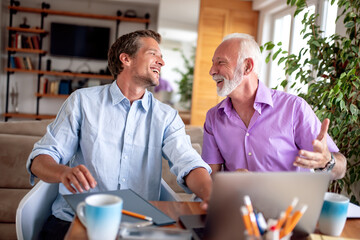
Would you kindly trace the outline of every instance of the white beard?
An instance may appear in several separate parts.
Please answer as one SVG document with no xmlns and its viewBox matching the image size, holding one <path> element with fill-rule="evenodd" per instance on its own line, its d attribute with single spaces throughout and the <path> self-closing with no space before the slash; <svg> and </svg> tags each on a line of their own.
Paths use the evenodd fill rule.
<svg viewBox="0 0 360 240">
<path fill-rule="evenodd" d="M 240 67 L 237 67 L 235 70 L 234 76 L 232 80 L 227 79 L 221 75 L 214 75 L 213 78 L 216 82 L 220 79 L 224 81 L 223 86 L 222 88 L 218 87 L 217 88 L 217 94 L 222 97 L 224 97 L 228 95 L 239 86 L 243 78 L 243 75 Z"/>
</svg>

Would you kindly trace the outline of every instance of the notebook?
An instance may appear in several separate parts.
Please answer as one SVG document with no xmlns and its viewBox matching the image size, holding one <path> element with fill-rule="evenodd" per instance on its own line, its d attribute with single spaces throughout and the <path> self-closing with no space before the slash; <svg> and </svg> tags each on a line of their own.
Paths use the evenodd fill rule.
<svg viewBox="0 0 360 240">
<path fill-rule="evenodd" d="M 330 173 L 294 172 L 245 173 L 233 172 L 222 172 L 216 174 L 214 177 L 213 189 L 209 204 L 208 212 L 206 217 L 199 215 L 186 215 L 179 218 L 184 227 L 192 230 L 194 239 L 243 239 L 245 228 L 239 208 L 244 205 L 243 198 L 245 195 L 249 195 L 253 206 L 257 211 L 262 212 L 265 218 L 278 218 L 281 211 L 285 211 L 295 197 L 299 199 L 298 203 L 294 210 L 299 210 L 304 203 L 309 207 L 297 225 L 293 233 L 293 237 L 305 237 L 310 233 L 314 232 L 320 213 L 322 207 L 324 194 L 327 191 L 330 179 Z"/>
<path fill-rule="evenodd" d="M 137 213 L 147 216 L 152 217 L 154 225 L 160 226 L 174 224 L 176 221 L 166 215 L 146 200 L 130 189 L 123 190 L 119 190 L 102 192 L 100 193 L 113 194 L 118 196 L 123 199 L 123 209 Z M 83 201 L 84 201 L 87 196 L 97 193 L 79 193 L 75 194 L 63 195 L 64 198 L 75 212 L 78 204 Z M 130 223 L 145 221 L 138 218 L 133 217 L 123 214 L 121 222 L 132 222 Z"/>
</svg>

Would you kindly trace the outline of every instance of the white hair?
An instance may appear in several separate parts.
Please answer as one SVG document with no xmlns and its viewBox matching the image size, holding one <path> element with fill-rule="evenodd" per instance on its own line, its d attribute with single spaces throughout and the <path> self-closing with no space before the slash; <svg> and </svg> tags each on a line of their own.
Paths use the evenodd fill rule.
<svg viewBox="0 0 360 240">
<path fill-rule="evenodd" d="M 238 54 L 237 67 L 240 67 L 244 59 L 249 58 L 253 59 L 254 65 L 253 70 L 255 74 L 256 74 L 258 78 L 260 77 L 261 61 L 261 54 L 259 46 L 252 36 L 247 34 L 241 33 L 231 33 L 233 34 L 229 34 L 224 37 L 222 42 L 232 39 L 239 39 L 240 41 L 239 52 Z"/>
</svg>

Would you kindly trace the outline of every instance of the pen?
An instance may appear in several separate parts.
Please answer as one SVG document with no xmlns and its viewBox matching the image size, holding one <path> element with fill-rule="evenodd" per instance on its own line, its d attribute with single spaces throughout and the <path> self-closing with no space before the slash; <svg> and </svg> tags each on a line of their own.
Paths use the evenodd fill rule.
<svg viewBox="0 0 360 240">
<path fill-rule="evenodd" d="M 150 217 L 136 213 L 126 210 L 122 210 L 122 213 L 126 215 L 134 217 L 145 220 L 150 221 L 154 220 Z"/>
<path fill-rule="evenodd" d="M 250 216 L 249 216 L 247 208 L 245 206 L 241 206 L 240 210 L 241 210 L 245 227 L 249 236 L 253 235 L 253 233 L 250 221 Z"/>
<path fill-rule="evenodd" d="M 253 209 L 250 198 L 248 195 L 245 195 L 244 198 L 244 202 L 247 209 L 249 213 L 251 224 L 252 222 L 252 229 L 254 233 L 255 236 L 258 237 L 260 236 L 259 228 L 258 228 L 255 216 L 253 210 Z"/>
<path fill-rule="evenodd" d="M 284 237 L 285 236 L 291 232 L 295 227 L 297 223 L 298 223 L 300 219 L 303 215 L 306 210 L 307 210 L 308 206 L 306 205 L 304 205 L 300 210 L 295 212 L 291 218 L 291 220 L 289 219 L 291 221 L 289 225 L 280 232 L 280 238 Z"/>
<path fill-rule="evenodd" d="M 260 212 L 255 214 L 258 227 L 259 227 L 260 234 L 263 235 L 265 232 L 267 228 L 268 227 L 264 217 L 262 213 Z"/>
<path fill-rule="evenodd" d="M 298 202 L 298 198 L 296 197 L 295 197 L 290 205 L 289 205 L 284 213 L 281 213 L 280 218 L 276 226 L 278 230 L 279 229 L 280 229 L 284 223 L 285 221 L 289 216 L 291 212 Z"/>
</svg>

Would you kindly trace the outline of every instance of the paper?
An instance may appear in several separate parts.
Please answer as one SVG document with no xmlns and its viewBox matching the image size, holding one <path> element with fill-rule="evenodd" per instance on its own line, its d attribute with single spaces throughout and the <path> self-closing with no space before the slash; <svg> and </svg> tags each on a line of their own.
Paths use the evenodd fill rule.
<svg viewBox="0 0 360 240">
<path fill-rule="evenodd" d="M 360 206 L 358 206 L 352 203 L 349 203 L 348 209 L 347 218 L 360 218 Z"/>
</svg>

